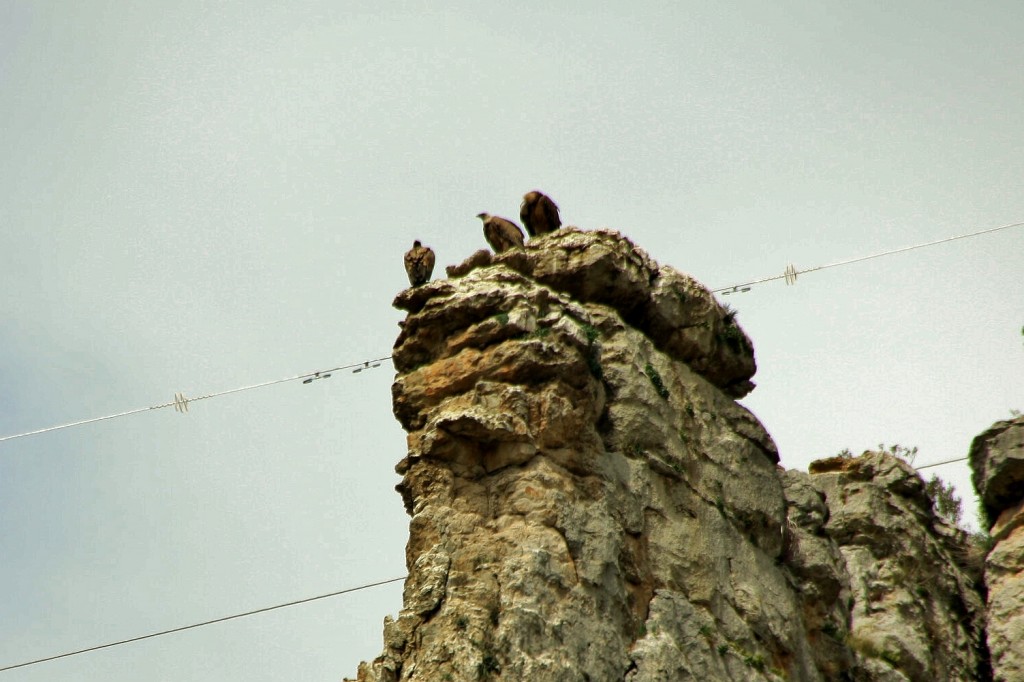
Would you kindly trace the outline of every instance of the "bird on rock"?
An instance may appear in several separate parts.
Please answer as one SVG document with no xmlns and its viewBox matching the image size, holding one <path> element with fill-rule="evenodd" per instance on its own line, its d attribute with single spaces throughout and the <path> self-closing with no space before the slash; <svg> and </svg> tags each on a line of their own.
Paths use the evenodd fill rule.
<svg viewBox="0 0 1024 682">
<path fill-rule="evenodd" d="M 477 215 L 483 222 L 484 237 L 497 254 L 513 247 L 523 248 L 524 244 L 524 235 L 521 228 L 511 221 L 485 212 Z"/>
<path fill-rule="evenodd" d="M 435 264 L 435 254 L 431 248 L 423 246 L 419 240 L 415 240 L 412 248 L 404 255 L 404 263 L 411 286 L 416 287 L 429 281 Z"/>
<path fill-rule="evenodd" d="M 524 195 L 520 210 L 520 217 L 529 235 L 533 237 L 553 232 L 561 226 L 561 222 L 557 206 L 547 195 L 535 190 Z"/>
</svg>

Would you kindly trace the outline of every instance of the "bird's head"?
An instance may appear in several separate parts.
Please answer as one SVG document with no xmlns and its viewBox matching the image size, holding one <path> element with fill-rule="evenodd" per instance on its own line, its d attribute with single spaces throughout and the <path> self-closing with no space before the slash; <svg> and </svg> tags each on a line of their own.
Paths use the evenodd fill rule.
<svg viewBox="0 0 1024 682">
<path fill-rule="evenodd" d="M 421 242 L 418 240 L 414 240 L 413 248 L 418 248 L 422 246 Z"/>
<path fill-rule="evenodd" d="M 491 216 L 489 213 L 483 212 L 478 214 L 477 215 L 478 218 L 484 221 L 487 221 Z"/>
</svg>

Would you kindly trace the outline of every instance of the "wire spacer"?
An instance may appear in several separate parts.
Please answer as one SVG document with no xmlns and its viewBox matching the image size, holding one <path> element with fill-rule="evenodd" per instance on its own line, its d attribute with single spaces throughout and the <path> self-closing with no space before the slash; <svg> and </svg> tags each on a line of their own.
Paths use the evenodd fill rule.
<svg viewBox="0 0 1024 682">
<path fill-rule="evenodd" d="M 188 405 L 190 401 L 183 393 L 175 393 L 174 400 L 174 406 L 176 411 L 182 413 L 188 413 Z"/>
<path fill-rule="evenodd" d="M 380 366 L 381 362 L 376 362 L 371 365 L 369 361 L 364 362 L 362 367 L 357 368 L 353 370 L 353 374 L 358 373 L 365 370 L 375 368 Z"/>
</svg>

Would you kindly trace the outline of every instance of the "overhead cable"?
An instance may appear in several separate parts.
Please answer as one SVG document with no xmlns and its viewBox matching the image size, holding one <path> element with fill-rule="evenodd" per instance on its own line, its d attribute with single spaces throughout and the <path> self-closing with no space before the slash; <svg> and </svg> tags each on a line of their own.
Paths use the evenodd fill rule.
<svg viewBox="0 0 1024 682">
<path fill-rule="evenodd" d="M 188 399 L 183 393 L 176 393 L 173 401 L 166 403 L 49 427 L 32 431 L 0 437 L 0 442 L 61 429 L 68 428 L 169 407 L 174 407 L 176 411 L 187 412 L 190 403 L 229 394 L 301 379 L 305 385 L 317 380 L 329 378 L 332 372 L 352 368 L 354 373 L 379 366 L 380 361 L 391 359 L 390 355 L 376 359 L 315 372 L 260 383 Z M 720 293 L 727 295 L 749 291 L 752 286 L 781 279 L 785 280 L 787 284 L 796 284 L 798 275 L 860 262 L 889 255 L 932 246 L 951 241 L 984 235 L 1024 225 L 1023 221 L 909 246 L 801 270 L 797 270 L 792 264 L 788 265 L 782 274 L 711 290 L 712 293 Z"/>
<path fill-rule="evenodd" d="M 150 411 L 173 407 L 179 412 L 187 412 L 190 404 L 198 401 L 302 379 L 305 385 L 317 380 L 329 378 L 333 372 L 350 369 L 355 373 L 379 367 L 381 362 L 391 359 L 390 355 L 384 357 L 299 375 L 259 383 L 208 394 L 193 398 L 188 398 L 182 393 L 176 393 L 173 401 L 165 403 L 126 411 L 49 427 L 27 432 L 0 437 L 0 442 L 43 433 Z"/>
<path fill-rule="evenodd" d="M 755 285 L 777 280 L 784 279 L 787 284 L 795 284 L 798 275 L 841 266 L 908 251 L 932 246 L 956 240 L 979 236 L 1016 227 L 1024 226 L 1024 221 L 964 234 L 958 235 L 920 244 L 903 247 L 866 256 L 859 257 L 815 267 L 798 270 L 791 264 L 787 266 L 783 274 L 712 290 L 712 293 L 722 293 L 726 295 L 745 292 Z"/>
<path fill-rule="evenodd" d="M 966 457 L 961 457 L 928 464 L 916 467 L 915 466 L 915 470 L 920 470 L 924 469 L 938 466 L 946 464 L 958 462 L 966 460 L 970 458 Z"/>
<path fill-rule="evenodd" d="M 404 580 L 406 576 L 402 576 L 329 593 L 253 610 L 153 633 L 47 657 L 4 667 L 0 667 L 0 672 L 21 668 L 46 662 L 134 642 L 157 637 L 266 612 L 306 603 Z"/>
</svg>

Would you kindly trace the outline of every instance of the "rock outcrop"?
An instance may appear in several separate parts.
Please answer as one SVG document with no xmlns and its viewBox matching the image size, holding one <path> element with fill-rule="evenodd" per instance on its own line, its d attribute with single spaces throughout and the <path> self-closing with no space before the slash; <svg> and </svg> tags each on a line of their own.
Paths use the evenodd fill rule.
<svg viewBox="0 0 1024 682">
<path fill-rule="evenodd" d="M 753 389 L 754 349 L 732 313 L 691 277 L 660 265 L 618 233 L 565 228 L 496 256 L 480 251 L 441 280 L 400 293 L 394 305 L 408 312 L 394 350 L 393 412 L 408 433 L 408 454 L 398 463 L 399 491 L 411 517 L 404 605 L 397 619 L 385 619 L 383 654 L 358 670 L 359 682 L 508 679 L 513 680 L 929 680 L 984 679 L 982 596 L 970 573 L 955 566 L 966 539 L 935 516 L 920 479 L 904 463 L 882 454 L 819 462 L 810 474 L 783 471 L 774 442 L 757 419 L 735 400 Z"/>
<path fill-rule="evenodd" d="M 1010 421 L 1000 421 L 973 440 L 969 456 L 975 486 L 985 513 L 991 525 L 989 530 L 992 546 L 985 563 L 985 580 L 988 590 L 988 641 L 991 652 L 993 673 L 996 682 L 1011 682 L 1024 679 L 1024 549 L 1024 415 Z"/>
<path fill-rule="evenodd" d="M 920 476 L 903 460 L 885 453 L 869 452 L 858 458 L 837 457 L 813 462 L 810 468 L 813 485 L 827 497 L 830 517 L 823 530 L 837 544 L 845 560 L 852 604 L 847 642 L 858 659 L 854 679 L 930 680 L 988 680 L 984 625 L 984 602 L 980 587 L 981 572 L 971 568 L 969 536 L 937 515 Z"/>
</svg>

